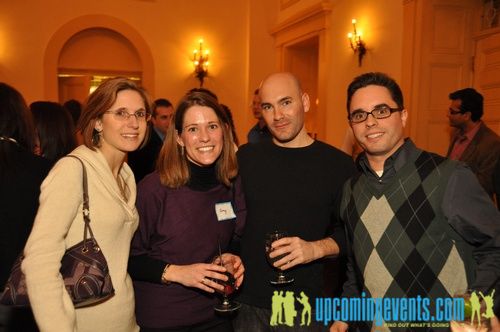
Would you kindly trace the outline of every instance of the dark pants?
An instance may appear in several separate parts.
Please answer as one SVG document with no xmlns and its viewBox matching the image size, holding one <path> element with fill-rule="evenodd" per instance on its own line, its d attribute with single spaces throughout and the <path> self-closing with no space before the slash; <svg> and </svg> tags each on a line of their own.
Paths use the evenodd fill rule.
<svg viewBox="0 0 500 332">
<path fill-rule="evenodd" d="M 293 327 L 281 324 L 274 326 L 270 326 L 271 314 L 271 310 L 243 304 L 241 304 L 241 307 L 233 320 L 234 332 L 287 332 L 291 331 L 306 332 L 324 332 L 329 330 L 329 326 L 324 326 L 321 322 L 314 321 L 315 313 L 311 311 L 311 323 L 307 326 L 300 326 L 301 320 L 301 316 L 299 312 L 294 321 Z"/>
<path fill-rule="evenodd" d="M 194 325 L 188 327 L 178 328 L 153 328 L 141 327 L 139 332 L 233 332 L 233 328 L 230 321 L 224 318 L 219 318 L 214 320 Z"/>
</svg>

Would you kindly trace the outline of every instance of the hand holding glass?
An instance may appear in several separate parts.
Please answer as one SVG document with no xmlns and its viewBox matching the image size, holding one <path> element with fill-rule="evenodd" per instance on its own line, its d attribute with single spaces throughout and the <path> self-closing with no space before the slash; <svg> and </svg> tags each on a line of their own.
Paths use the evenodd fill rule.
<svg viewBox="0 0 500 332">
<path fill-rule="evenodd" d="M 288 236 L 286 232 L 278 230 L 274 231 L 266 234 L 265 245 L 266 253 L 266 257 L 270 265 L 274 268 L 278 270 L 277 274 L 276 279 L 270 280 L 270 283 L 276 285 L 287 284 L 293 282 L 295 278 L 287 277 L 281 269 L 274 267 L 273 263 L 283 258 L 287 254 L 283 254 L 273 258 L 270 257 L 270 253 L 274 250 L 272 247 L 272 243 L 275 241 Z"/>
<path fill-rule="evenodd" d="M 212 263 L 222 266 L 227 269 L 226 270 L 225 274 L 229 280 L 225 281 L 219 280 L 213 280 L 216 282 L 224 286 L 223 292 L 217 289 L 215 290 L 219 293 L 222 294 L 223 298 L 222 303 L 215 305 L 214 309 L 219 312 L 231 312 L 239 309 L 241 305 L 238 303 L 229 299 L 229 297 L 236 289 L 236 280 L 234 277 L 234 273 L 236 272 L 234 268 L 235 261 L 234 256 L 230 255 L 221 255 L 216 257 Z"/>
</svg>

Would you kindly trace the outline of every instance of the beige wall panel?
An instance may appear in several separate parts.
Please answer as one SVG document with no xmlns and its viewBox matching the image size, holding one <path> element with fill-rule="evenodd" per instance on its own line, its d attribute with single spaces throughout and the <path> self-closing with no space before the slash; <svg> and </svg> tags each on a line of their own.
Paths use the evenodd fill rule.
<svg viewBox="0 0 500 332">
<path fill-rule="evenodd" d="M 450 131 L 448 122 L 438 121 L 433 121 L 428 123 L 429 128 L 427 138 L 427 145 L 432 147 L 428 150 L 435 153 L 445 156 L 449 145 Z"/>
<path fill-rule="evenodd" d="M 313 137 L 317 137 L 321 130 L 322 137 L 325 132 L 323 132 L 324 128 L 319 126 L 321 114 L 319 114 L 318 106 L 316 102 L 318 94 L 317 92 L 318 84 L 318 68 L 319 64 L 318 59 L 319 39 L 317 36 L 291 47 L 287 48 L 286 52 L 288 55 L 285 64 L 285 70 L 292 72 L 301 80 L 303 90 L 307 92 L 310 98 L 310 108 L 305 117 L 305 123 L 307 131 Z"/>
<path fill-rule="evenodd" d="M 464 74 L 464 69 L 462 65 L 450 64 L 430 64 L 430 72 L 428 88 L 429 86 L 429 103 L 428 105 L 430 109 L 441 109 L 443 117 L 445 115 L 449 105 L 449 100 L 448 96 L 450 92 L 454 91 L 462 87 L 459 84 L 463 78 Z"/>
<path fill-rule="evenodd" d="M 63 103 L 71 99 L 75 99 L 83 103 L 86 99 L 89 94 L 91 80 L 91 76 L 80 76 L 78 77 L 59 77 L 59 102 Z"/>
<path fill-rule="evenodd" d="M 455 6 L 437 5 L 434 8 L 434 12 L 431 29 L 432 35 L 432 47 L 431 52 L 436 53 L 463 53 L 465 41 L 464 37 L 466 33 L 467 19 L 467 14 L 463 8 Z"/>
<path fill-rule="evenodd" d="M 405 17 L 411 18 L 405 28 L 405 35 L 414 37 L 414 41 L 404 42 L 404 54 L 410 54 L 404 61 L 406 66 L 413 69 L 405 72 L 405 81 L 403 85 L 407 90 L 411 114 L 409 134 L 416 142 L 422 148 L 445 155 L 449 142 L 449 127 L 446 115 L 449 104 L 448 94 L 452 91 L 472 85 L 472 54 L 473 50 L 472 35 L 472 25 L 474 13 L 475 0 L 414 0 L 405 2 Z"/>
<path fill-rule="evenodd" d="M 59 68 L 78 69 L 84 70 L 89 69 L 104 71 L 109 71 L 142 72 L 142 66 L 141 60 L 134 46 L 125 37 L 114 31 L 107 29 L 88 29 L 74 35 L 64 46 L 60 54 L 59 61 Z"/>
<path fill-rule="evenodd" d="M 475 87 L 484 95 L 484 113 L 483 120 L 494 130 L 500 134 L 500 28 L 486 30 L 484 33 L 479 34 L 476 38 L 475 74 Z"/>
</svg>

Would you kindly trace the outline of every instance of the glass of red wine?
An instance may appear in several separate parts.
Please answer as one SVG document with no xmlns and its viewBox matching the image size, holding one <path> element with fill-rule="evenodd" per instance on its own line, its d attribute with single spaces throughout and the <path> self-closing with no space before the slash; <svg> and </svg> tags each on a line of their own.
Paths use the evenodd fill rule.
<svg viewBox="0 0 500 332">
<path fill-rule="evenodd" d="M 294 278 L 285 275 L 284 271 L 278 268 L 274 267 L 273 263 L 283 258 L 287 254 L 280 255 L 276 257 L 272 258 L 268 255 L 274 250 L 271 246 L 273 242 L 280 239 L 288 236 L 286 231 L 275 230 L 271 232 L 266 234 L 265 245 L 266 253 L 266 257 L 270 265 L 278 271 L 276 279 L 270 280 L 270 283 L 276 285 L 281 285 L 290 283 L 294 281 Z"/>
<path fill-rule="evenodd" d="M 214 310 L 218 312 L 231 312 L 239 309 L 241 305 L 237 302 L 230 300 L 230 296 L 236 289 L 236 280 L 234 277 L 235 270 L 234 269 L 234 261 L 233 257 L 229 256 L 225 256 L 219 255 L 214 259 L 213 263 L 222 266 L 226 268 L 226 272 L 224 274 L 228 277 L 228 281 L 217 280 L 213 280 L 216 282 L 224 286 L 224 291 L 215 290 L 223 296 L 222 303 L 218 304 L 214 306 Z"/>
</svg>

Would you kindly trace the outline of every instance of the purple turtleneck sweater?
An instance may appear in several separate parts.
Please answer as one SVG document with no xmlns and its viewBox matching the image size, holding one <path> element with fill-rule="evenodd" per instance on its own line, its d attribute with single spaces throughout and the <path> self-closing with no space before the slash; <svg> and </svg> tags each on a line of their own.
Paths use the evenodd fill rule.
<svg viewBox="0 0 500 332">
<path fill-rule="evenodd" d="M 137 321 L 140 326 L 152 328 L 170 328 L 185 327 L 215 319 L 213 305 L 219 300 L 215 295 L 174 283 L 167 285 L 160 283 L 163 269 L 167 263 L 181 265 L 210 262 L 217 253 L 219 239 L 223 252 L 227 251 L 233 238 L 242 234 L 246 212 L 245 204 L 239 178 L 234 183 L 234 190 L 219 183 L 216 178 L 214 167 L 205 168 L 190 164 L 190 180 L 188 185 L 175 189 L 164 186 L 160 183 L 159 174 L 155 172 L 147 176 L 138 184 L 137 207 L 140 217 L 139 227 L 132 241 L 129 272 L 134 281 Z M 231 201 L 237 219 L 218 221 L 215 211 L 215 204 Z"/>
</svg>

